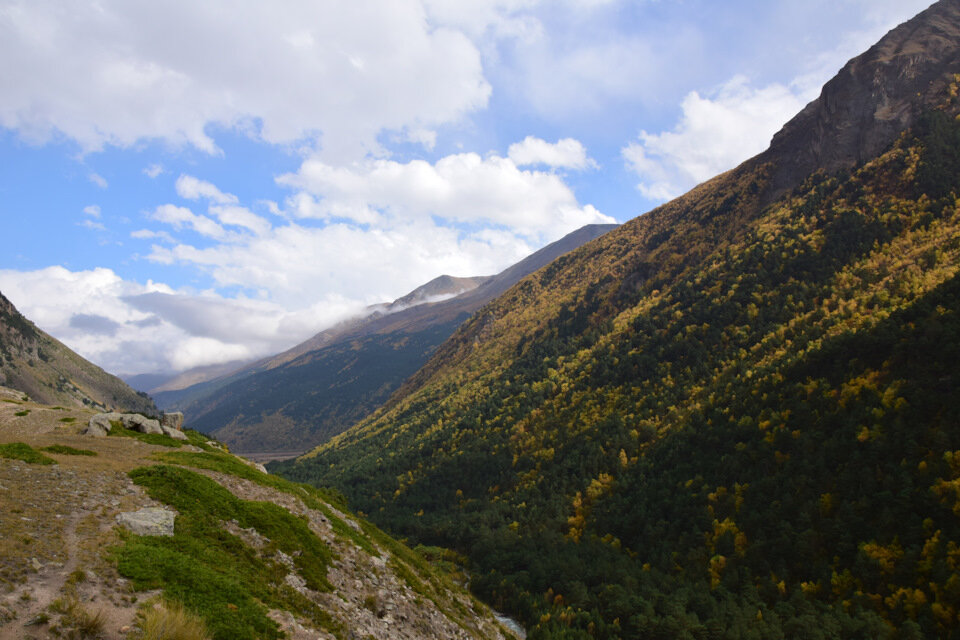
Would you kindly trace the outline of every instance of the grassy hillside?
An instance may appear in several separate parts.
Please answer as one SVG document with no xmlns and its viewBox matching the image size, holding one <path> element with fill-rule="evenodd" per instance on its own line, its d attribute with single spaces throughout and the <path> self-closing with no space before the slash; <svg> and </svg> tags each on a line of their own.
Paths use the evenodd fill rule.
<svg viewBox="0 0 960 640">
<path fill-rule="evenodd" d="M 502 639 L 513 636 L 498 623 L 490 611 L 465 592 L 452 565 L 437 566 L 347 511 L 337 495 L 268 475 L 198 432 L 188 431 L 186 442 L 114 428 L 107 438 L 79 435 L 93 411 L 82 408 L 51 407 L 22 399 L 23 395 L 0 387 L 0 579 L 0 638 L 50 637 L 144 640 L 162 638 L 234 640 L 266 638 L 388 638 L 433 637 Z M 149 507 L 173 514 L 171 535 L 139 532 L 118 524 L 119 518 Z"/>
<path fill-rule="evenodd" d="M 953 367 L 960 353 L 960 137 L 955 83 L 942 94 L 942 111 L 930 111 L 880 156 L 849 171 L 815 174 L 785 193 L 777 156 L 764 155 L 563 258 L 524 281 L 472 318 L 380 413 L 296 463 L 276 466 L 290 478 L 341 488 L 355 507 L 398 535 L 467 552 L 478 575 L 472 587 L 486 598 L 517 613 L 532 629 L 531 637 L 740 638 L 960 637 L 960 509 L 958 505 L 960 389 Z"/>
</svg>

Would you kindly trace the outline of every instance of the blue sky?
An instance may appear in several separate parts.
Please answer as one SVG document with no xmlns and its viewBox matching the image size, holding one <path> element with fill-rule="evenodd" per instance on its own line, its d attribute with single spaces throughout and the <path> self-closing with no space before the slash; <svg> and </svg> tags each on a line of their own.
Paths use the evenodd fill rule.
<svg viewBox="0 0 960 640">
<path fill-rule="evenodd" d="M 122 374 L 171 371 L 276 353 L 372 303 L 392 299 L 444 272 L 462 276 L 494 273 L 583 224 L 628 220 L 764 149 L 772 134 L 819 92 L 820 85 L 887 31 L 929 5 L 926 0 L 552 0 L 426 0 L 242 2 L 0 0 L 0 210 L 8 240 L 0 257 L 0 290 L 37 324 L 107 370 Z"/>
</svg>

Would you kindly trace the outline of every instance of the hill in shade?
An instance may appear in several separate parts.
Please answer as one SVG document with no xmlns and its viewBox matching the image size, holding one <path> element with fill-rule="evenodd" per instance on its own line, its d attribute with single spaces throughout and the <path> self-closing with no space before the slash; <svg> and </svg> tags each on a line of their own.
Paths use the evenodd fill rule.
<svg viewBox="0 0 960 640">
<path fill-rule="evenodd" d="M 475 592 L 521 617 L 534 638 L 960 638 L 960 390 L 960 138 L 960 1 L 944 0 L 893 31 L 842 70 L 813 102 L 775 137 L 768 151 L 528 276 L 465 323 L 391 399 L 385 409 L 297 461 L 272 467 L 292 478 L 342 490 L 354 506 L 397 535 L 459 550 L 472 560 Z"/>
<path fill-rule="evenodd" d="M 103 409 L 118 409 L 156 413 L 157 409 L 148 395 L 134 391 L 124 382 L 81 357 L 64 345 L 41 330 L 19 313 L 12 303 L 0 293 L 0 384 L 23 392 L 38 402 L 68 406 L 88 406 Z"/>
</svg>

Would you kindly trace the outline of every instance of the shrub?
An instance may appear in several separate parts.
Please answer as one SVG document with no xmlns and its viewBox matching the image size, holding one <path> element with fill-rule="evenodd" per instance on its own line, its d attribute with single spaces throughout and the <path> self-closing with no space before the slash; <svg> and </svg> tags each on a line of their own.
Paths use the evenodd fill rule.
<svg viewBox="0 0 960 640">
<path fill-rule="evenodd" d="M 0 458 L 17 459 L 28 463 L 39 464 L 55 464 L 56 461 L 35 450 L 27 444 L 18 442 L 12 443 L 0 444 Z"/>
<path fill-rule="evenodd" d="M 69 446 L 56 444 L 41 448 L 40 450 L 51 453 L 65 455 L 97 456 L 96 452 L 89 450 L 81 449 L 77 449 Z"/>
<path fill-rule="evenodd" d="M 203 620 L 194 614 L 189 612 L 178 602 L 167 602 L 159 606 L 151 608 L 144 614 L 139 624 L 141 632 L 133 637 L 137 640 L 207 640 L 210 636 Z"/>
</svg>

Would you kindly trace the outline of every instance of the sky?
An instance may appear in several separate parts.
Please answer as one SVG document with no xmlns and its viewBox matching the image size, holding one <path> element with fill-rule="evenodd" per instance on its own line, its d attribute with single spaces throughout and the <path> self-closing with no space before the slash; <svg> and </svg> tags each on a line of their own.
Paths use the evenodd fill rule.
<svg viewBox="0 0 960 640">
<path fill-rule="evenodd" d="M 772 135 L 819 92 L 825 81 L 889 30 L 929 6 L 929 0 L 290 0 L 278 3 L 215 0 L 0 0 L 0 217 L 5 237 L 0 258 L 0 290 L 25 316 L 91 361 L 116 374 L 164 373 L 278 353 L 370 304 L 392 300 L 441 274 L 468 276 L 494 274 L 584 224 L 628 221 L 765 149 Z"/>
</svg>

